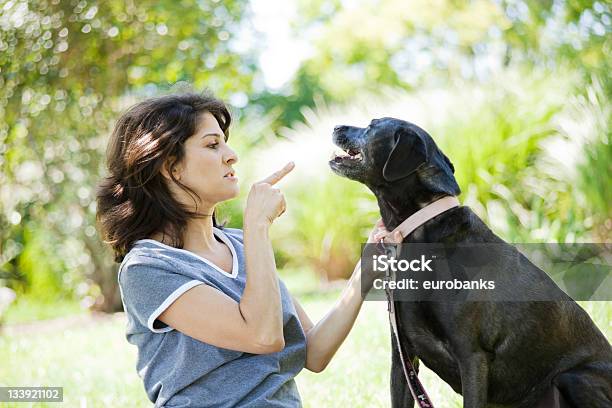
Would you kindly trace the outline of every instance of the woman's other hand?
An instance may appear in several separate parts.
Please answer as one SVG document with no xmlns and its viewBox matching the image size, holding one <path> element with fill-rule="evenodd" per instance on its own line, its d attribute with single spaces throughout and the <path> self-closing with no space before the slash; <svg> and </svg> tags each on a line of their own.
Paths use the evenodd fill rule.
<svg viewBox="0 0 612 408">
<path fill-rule="evenodd" d="M 399 230 L 392 234 L 386 229 L 381 218 L 375 224 L 368 237 L 367 244 L 372 245 L 379 243 L 381 238 L 385 238 L 385 244 L 400 244 L 404 240 Z M 371 262 L 362 262 L 360 259 L 360 263 L 366 267 L 361 272 L 361 277 L 363 284 L 362 289 L 370 290 L 374 282 L 377 279 L 384 278 L 386 272 L 374 271 L 371 266 Z M 364 251 L 369 253 L 373 251 Z"/>
</svg>

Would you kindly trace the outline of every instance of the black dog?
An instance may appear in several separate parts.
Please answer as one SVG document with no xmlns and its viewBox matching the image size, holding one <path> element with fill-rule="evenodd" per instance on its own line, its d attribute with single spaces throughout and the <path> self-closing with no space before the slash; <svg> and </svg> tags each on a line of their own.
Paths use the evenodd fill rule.
<svg viewBox="0 0 612 408">
<path fill-rule="evenodd" d="M 535 302 L 395 302 L 400 328 L 400 340 L 404 351 L 418 368 L 419 359 L 463 397 L 465 407 L 535 407 L 554 385 L 572 407 L 612 407 L 612 347 L 583 309 L 566 295 L 564 300 Z M 429 134 L 414 124 L 393 118 L 374 119 L 367 128 L 338 126 L 334 129 L 333 142 L 347 153 L 328 162 L 335 173 L 364 184 L 376 195 L 384 225 L 390 231 L 415 212 L 441 197 L 460 195 L 460 189 L 454 177 L 454 165 L 438 148 Z M 425 223 L 404 239 L 403 243 L 495 243 L 512 248 L 498 237 L 466 206 L 459 206 L 443 213 Z M 391 394 L 393 407 L 412 407 L 414 403 L 403 374 L 396 344 L 392 342 Z M 517 297 L 531 278 L 545 273 L 524 258 L 516 270 L 503 272 L 522 274 L 516 285 Z"/>
</svg>

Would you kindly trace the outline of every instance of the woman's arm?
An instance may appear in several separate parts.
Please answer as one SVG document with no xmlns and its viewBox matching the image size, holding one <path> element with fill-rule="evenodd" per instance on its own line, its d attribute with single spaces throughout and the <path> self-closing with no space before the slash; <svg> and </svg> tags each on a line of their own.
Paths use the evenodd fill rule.
<svg viewBox="0 0 612 408">
<path fill-rule="evenodd" d="M 317 373 L 323 371 L 350 331 L 358 314 L 363 302 L 361 295 L 361 275 L 360 264 L 357 264 L 347 286 L 343 291 L 339 299 L 328 313 L 314 326 L 297 300 L 293 298 L 294 304 L 306 336 L 307 346 L 305 367 L 309 370 Z"/>
<path fill-rule="evenodd" d="M 258 328 L 260 334 L 255 339 L 264 346 L 268 346 L 279 351 L 284 349 L 283 320 L 278 280 L 274 257 L 268 233 L 269 225 L 255 222 L 249 223 L 245 220 L 243 232 L 244 240 L 245 261 L 247 273 L 246 285 L 238 308 L 241 316 L 246 324 Z"/>
<path fill-rule="evenodd" d="M 204 284 L 193 287 L 181 295 L 160 314 L 158 320 L 195 339 L 219 347 L 256 354 L 264 354 L 278 352 L 284 348 L 281 306 L 277 274 L 268 233 L 268 225 L 254 222 L 245 223 L 243 233 L 246 264 L 247 283 L 240 302 L 235 301 L 227 295 L 214 287 Z"/>
<path fill-rule="evenodd" d="M 358 262 L 355 267 L 347 285 L 342 292 L 339 299 L 328 313 L 315 325 L 313 324 L 295 298 L 293 298 L 294 304 L 307 339 L 306 368 L 314 372 L 320 372 L 324 370 L 350 331 L 363 304 L 363 299 L 361 294 L 362 280 L 361 262 Z M 369 243 L 375 242 L 375 237 L 387 234 L 380 220 L 375 226 L 368 239 Z M 363 288 L 371 288 L 373 277 L 367 276 Z M 401 234 L 389 238 L 386 242 L 401 242 Z"/>
<path fill-rule="evenodd" d="M 252 186 L 245 209 L 243 233 L 246 269 L 246 284 L 240 302 L 236 302 L 226 294 L 210 286 L 204 284 L 193 287 L 181 295 L 157 318 L 164 323 L 198 340 L 218 347 L 258 354 L 278 352 L 284 348 L 283 323 L 282 311 L 277 273 L 272 248 L 268 234 L 271 223 L 285 211 L 285 200 L 280 191 L 272 186 L 294 168 L 291 162 L 280 171 Z"/>
</svg>

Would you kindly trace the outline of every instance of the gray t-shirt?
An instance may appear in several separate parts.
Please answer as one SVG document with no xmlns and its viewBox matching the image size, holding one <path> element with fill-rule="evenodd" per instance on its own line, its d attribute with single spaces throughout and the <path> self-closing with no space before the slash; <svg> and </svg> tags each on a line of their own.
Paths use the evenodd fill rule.
<svg viewBox="0 0 612 408">
<path fill-rule="evenodd" d="M 214 234 L 231 249 L 233 260 L 233 267 L 231 276 L 211 262 L 189 251 L 172 247 L 151 239 L 137 240 L 120 265 L 118 277 L 122 301 L 127 316 L 126 339 L 138 347 L 137 373 L 142 379 L 149 399 L 155 403 L 154 407 L 302 407 L 301 400 L 294 378 L 304 368 L 306 352 L 305 336 L 289 293 L 283 282 L 279 279 L 283 313 L 285 348 L 279 352 L 267 354 L 253 354 L 217 347 L 186 335 L 156 319 L 179 296 L 196 285 L 207 284 L 219 290 L 239 303 L 246 281 L 242 230 L 230 228 L 214 228 Z"/>
</svg>

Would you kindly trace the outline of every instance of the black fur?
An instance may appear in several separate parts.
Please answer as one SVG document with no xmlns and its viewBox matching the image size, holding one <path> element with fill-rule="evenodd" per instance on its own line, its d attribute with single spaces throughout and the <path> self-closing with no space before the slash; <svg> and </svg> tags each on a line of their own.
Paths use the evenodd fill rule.
<svg viewBox="0 0 612 408">
<path fill-rule="evenodd" d="M 415 363 L 419 359 L 457 392 L 463 395 L 464 407 L 475 408 L 513 407 L 518 408 L 536 407 L 552 386 L 556 386 L 570 407 L 612 407 L 612 350 L 608 341 L 581 307 L 555 287 L 565 300 L 555 301 L 489 302 L 396 302 L 401 342 L 405 351 Z M 363 160 L 340 158 L 330 161 L 330 166 L 337 174 L 365 184 L 376 196 L 384 224 L 389 231 L 424 206 L 446 195 L 460 195 L 460 189 L 454 177 L 454 166 L 438 148 L 429 134 L 414 124 L 393 118 L 374 119 L 367 128 L 336 126 L 333 136 L 334 142 L 343 149 L 362 152 Z M 496 243 L 513 248 L 495 235 L 469 207 L 460 206 L 431 219 L 404 239 L 404 243 Z M 412 407 L 414 403 L 404 378 L 396 346 L 392 339 L 391 397 L 393 407 Z M 519 273 L 528 280 L 546 274 L 523 257 L 514 270 L 501 270 L 502 274 L 512 279 Z M 517 299 L 528 282 L 516 280 Z"/>
</svg>

